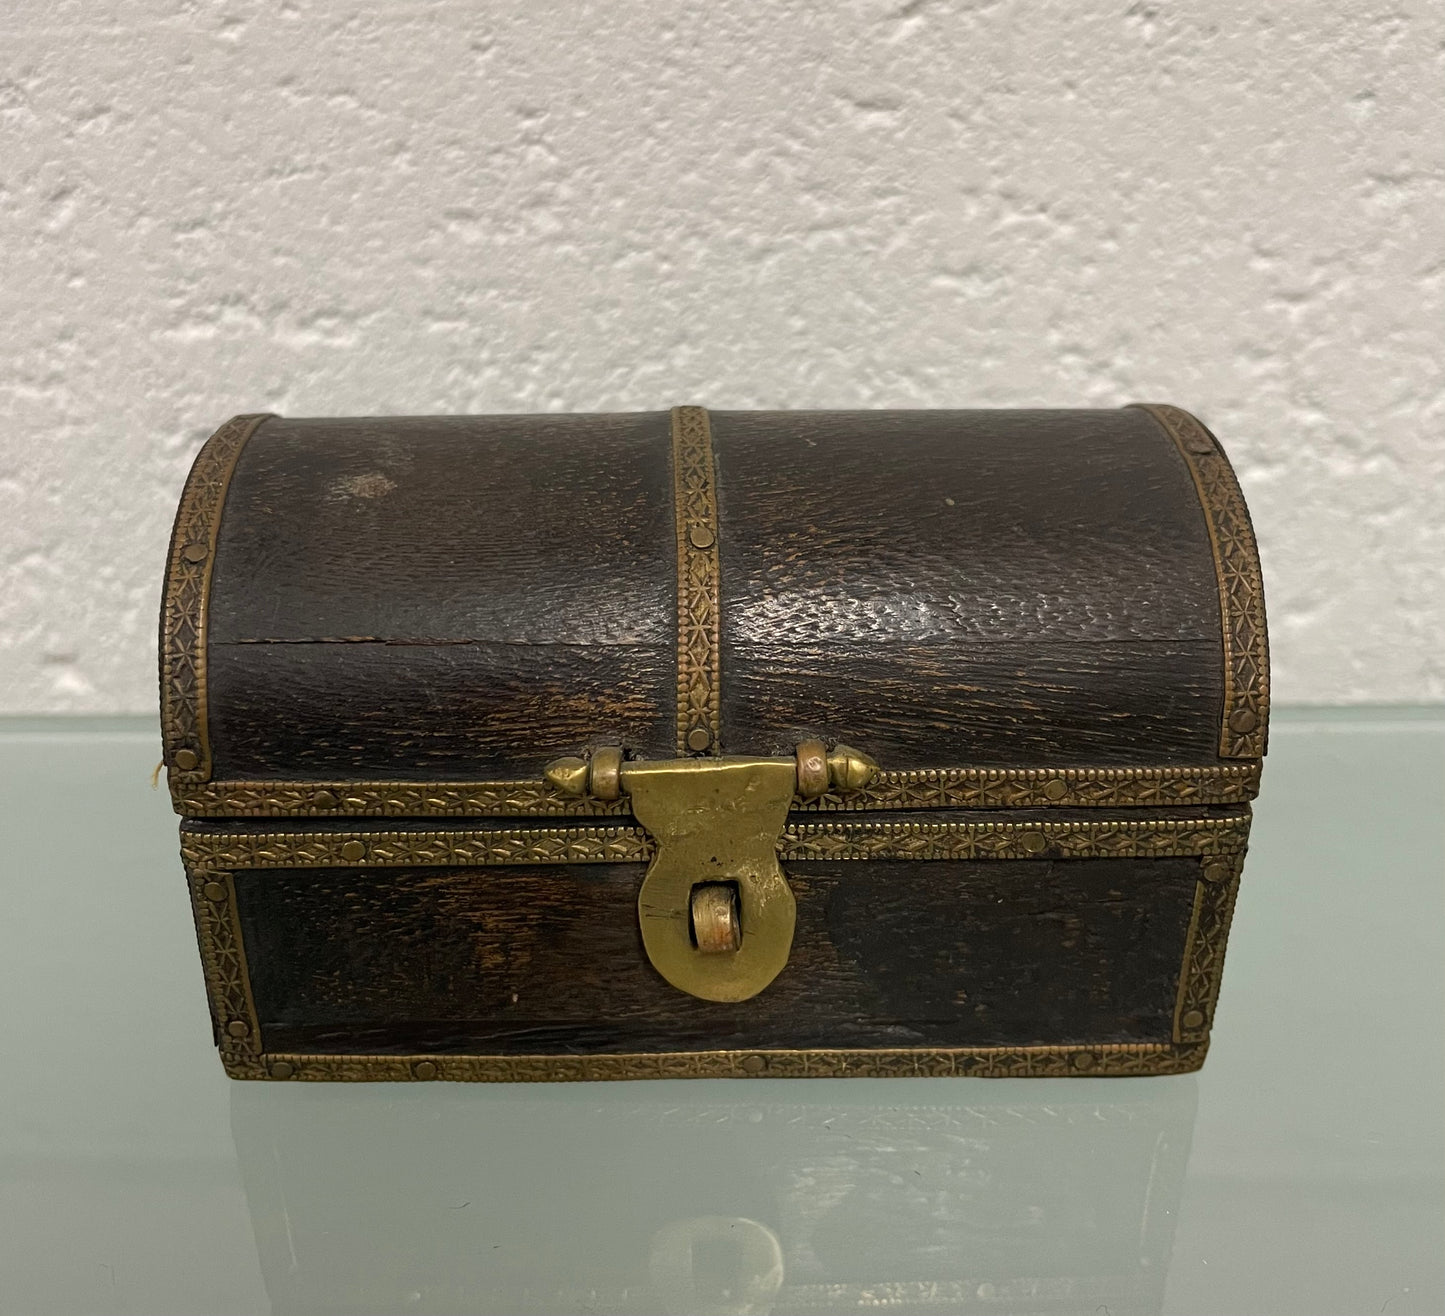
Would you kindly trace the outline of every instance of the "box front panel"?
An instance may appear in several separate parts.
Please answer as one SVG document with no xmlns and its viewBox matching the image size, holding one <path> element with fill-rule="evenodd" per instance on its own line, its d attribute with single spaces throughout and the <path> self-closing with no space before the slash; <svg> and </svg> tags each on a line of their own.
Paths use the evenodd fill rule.
<svg viewBox="0 0 1445 1316">
<path fill-rule="evenodd" d="M 1171 1042 L 1180 975 L 1201 869 L 1195 856 L 1034 861 L 788 862 L 788 876 L 798 902 L 798 924 L 788 966 L 761 996 L 735 1004 L 702 1001 L 673 989 L 649 964 L 639 936 L 636 903 L 641 865 L 252 869 L 233 872 L 234 898 L 263 1048 L 267 1053 L 508 1054 L 523 1055 L 833 1048 L 932 1048 Z"/>
</svg>

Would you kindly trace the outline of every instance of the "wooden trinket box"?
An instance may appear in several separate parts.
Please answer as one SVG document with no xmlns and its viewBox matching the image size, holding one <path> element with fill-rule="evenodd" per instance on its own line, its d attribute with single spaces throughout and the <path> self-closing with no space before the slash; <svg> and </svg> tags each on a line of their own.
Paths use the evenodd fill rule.
<svg viewBox="0 0 1445 1316">
<path fill-rule="evenodd" d="M 1246 509 L 1227 459 L 1203 425 L 1174 407 L 1071 411 L 727 412 L 298 420 L 237 416 L 205 444 L 185 486 L 171 547 L 162 615 L 161 696 L 165 750 L 218 1045 L 232 1076 L 275 1079 L 506 1080 L 695 1076 L 1162 1074 L 1198 1068 L 1206 1052 L 1267 729 L 1268 679 L 1261 573 Z"/>
</svg>

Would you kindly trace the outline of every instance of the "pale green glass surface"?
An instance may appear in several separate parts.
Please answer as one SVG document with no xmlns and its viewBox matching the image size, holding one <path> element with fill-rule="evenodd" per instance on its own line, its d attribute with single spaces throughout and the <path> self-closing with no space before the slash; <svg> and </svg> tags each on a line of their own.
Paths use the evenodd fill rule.
<svg viewBox="0 0 1445 1316">
<path fill-rule="evenodd" d="M 214 1059 L 169 801 L 147 785 L 158 742 L 145 722 L 0 723 L 0 1314 L 137 1313 L 810 1311 L 1440 1313 L 1445 1299 L 1445 710 L 1290 712 L 1276 721 L 1208 1065 L 1197 1077 L 1122 1080 L 754 1080 L 533 1087 L 231 1084 Z"/>
</svg>

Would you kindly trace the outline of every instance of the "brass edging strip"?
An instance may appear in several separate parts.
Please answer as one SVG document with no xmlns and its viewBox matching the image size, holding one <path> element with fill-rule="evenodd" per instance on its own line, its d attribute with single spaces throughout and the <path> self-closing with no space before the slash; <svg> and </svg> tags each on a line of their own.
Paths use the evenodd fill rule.
<svg viewBox="0 0 1445 1316">
<path fill-rule="evenodd" d="M 1207 1039 L 1213 1020 L 1222 978 L 1224 957 L 1244 860 L 1243 849 L 1202 865 L 1187 938 L 1173 1025 L 1173 1040 L 1188 1045 Z"/>
<path fill-rule="evenodd" d="M 239 923 L 232 872 L 188 866 L 193 906 L 217 1044 L 228 1067 L 235 1063 L 254 1063 L 260 1044 L 258 1017 L 251 992 L 250 977 Z"/>
<path fill-rule="evenodd" d="M 830 793 L 815 801 L 796 800 L 793 808 L 811 813 L 972 808 L 1189 806 L 1246 803 L 1258 793 L 1259 763 L 1198 767 L 1013 769 L 961 768 L 881 772 L 870 786 L 848 795 Z M 185 815 L 269 817 L 454 816 L 582 817 L 627 815 L 626 799 L 609 803 L 562 794 L 541 780 L 476 782 L 355 782 L 222 781 L 181 786 L 175 793 L 176 811 Z"/>
<path fill-rule="evenodd" d="M 333 1055 L 306 1053 L 269 1053 L 262 1056 L 222 1057 L 228 1073 L 235 1078 L 352 1081 L 554 1082 L 684 1078 L 939 1077 L 1118 1077 L 1185 1073 L 1201 1067 L 1209 1044 L 1204 1041 L 1185 1045 L 1112 1043 L 1099 1045 L 890 1049 L 801 1049 L 571 1055 Z"/>
<path fill-rule="evenodd" d="M 720 636 L 720 570 L 717 544 L 718 520 L 714 465 L 708 412 L 702 407 L 675 407 L 671 413 L 677 557 L 677 749 L 680 756 L 719 750 L 720 737 Z"/>
<path fill-rule="evenodd" d="M 271 414 L 238 415 L 221 426 L 200 450 L 194 462 L 180 502 L 172 536 L 162 612 L 161 657 L 161 715 L 164 755 L 172 791 L 208 781 L 213 768 L 207 718 L 207 623 L 212 572 L 223 504 L 234 468 L 248 439 Z"/>
<path fill-rule="evenodd" d="M 1129 856 L 1226 855 L 1244 848 L 1250 821 L 1248 813 L 1233 817 L 1177 820 L 875 823 L 835 822 L 793 824 L 784 829 L 777 850 L 784 861 L 1020 859 Z M 182 853 L 191 869 L 241 868 L 543 865 L 581 863 L 647 863 L 654 854 L 653 842 L 639 826 L 437 832 L 308 832 L 292 833 L 206 832 L 181 829 Z"/>
<path fill-rule="evenodd" d="M 1131 404 L 1149 413 L 1170 436 L 1189 470 L 1205 515 L 1217 576 L 1222 627 L 1225 690 L 1221 720 L 1220 755 L 1227 758 L 1259 758 L 1266 752 L 1270 692 L 1266 616 L 1257 545 L 1246 505 L 1234 471 L 1217 440 L 1197 418 L 1176 407 L 1160 404 Z"/>
</svg>

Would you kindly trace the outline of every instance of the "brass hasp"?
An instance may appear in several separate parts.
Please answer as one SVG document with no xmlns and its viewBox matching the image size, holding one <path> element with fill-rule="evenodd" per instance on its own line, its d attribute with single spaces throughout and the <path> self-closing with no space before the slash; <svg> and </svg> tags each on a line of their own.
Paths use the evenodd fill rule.
<svg viewBox="0 0 1445 1316">
<path fill-rule="evenodd" d="M 644 947 L 652 964 L 674 987 L 702 999 L 733 1002 L 749 999 L 768 986 L 788 962 L 796 921 L 796 902 L 777 858 L 778 845 L 794 798 L 861 789 L 877 774 L 877 764 L 867 756 L 840 744 L 829 752 L 821 741 L 806 741 L 791 758 L 712 757 L 628 761 L 617 747 L 595 750 L 589 759 L 567 758 L 547 766 L 545 777 L 560 792 L 612 801 L 627 795 L 632 813 L 657 847 L 638 895 L 638 912 Z"/>
</svg>

